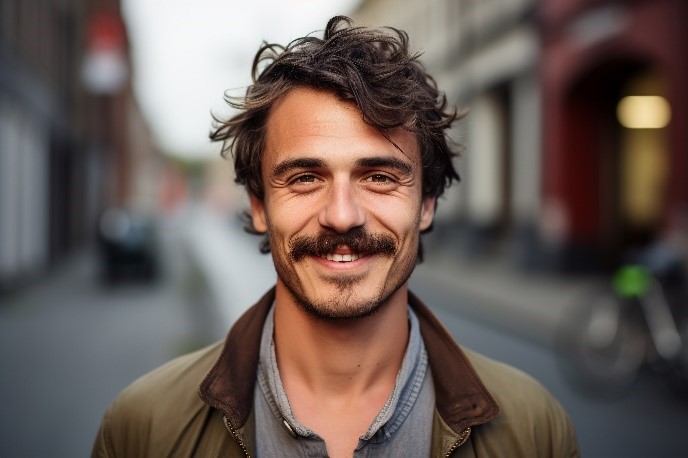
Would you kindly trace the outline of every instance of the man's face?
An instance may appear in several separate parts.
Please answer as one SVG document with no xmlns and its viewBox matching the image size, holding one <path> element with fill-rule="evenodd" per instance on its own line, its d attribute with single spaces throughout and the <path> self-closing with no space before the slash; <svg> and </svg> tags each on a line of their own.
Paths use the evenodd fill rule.
<svg viewBox="0 0 688 458">
<path fill-rule="evenodd" d="M 262 177 L 265 192 L 264 201 L 250 195 L 254 227 L 261 232 L 268 232 L 273 259 L 278 276 L 278 290 L 283 287 L 297 303 L 313 315 L 324 318 L 356 318 L 374 313 L 392 294 L 405 290 L 407 280 L 415 265 L 419 241 L 419 232 L 430 227 L 434 212 L 434 197 L 422 197 L 421 187 L 422 165 L 415 135 L 401 129 L 390 130 L 388 134 L 394 145 L 376 129 L 366 124 L 355 104 L 340 100 L 328 92 L 306 88 L 294 88 L 274 106 L 268 119 L 265 147 L 262 160 Z"/>
</svg>

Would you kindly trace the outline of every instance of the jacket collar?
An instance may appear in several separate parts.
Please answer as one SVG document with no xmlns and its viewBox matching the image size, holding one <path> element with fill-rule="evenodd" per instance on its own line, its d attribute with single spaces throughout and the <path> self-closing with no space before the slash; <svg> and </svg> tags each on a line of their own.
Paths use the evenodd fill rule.
<svg viewBox="0 0 688 458">
<path fill-rule="evenodd" d="M 483 424 L 490 421 L 499 415 L 500 409 L 496 402 L 490 394 L 463 352 L 446 329 L 432 313 L 429 308 L 418 299 L 413 293 L 409 291 L 409 303 L 418 318 L 426 349 L 434 383 L 436 403 L 436 409 L 442 418 L 456 433 L 460 433 L 467 428 Z"/>
<path fill-rule="evenodd" d="M 413 293 L 409 293 L 409 303 L 418 317 L 433 377 L 437 411 L 448 426 L 458 434 L 466 428 L 485 423 L 495 418 L 499 413 L 500 409 L 481 381 L 464 353 L 443 326 L 431 312 Z M 199 393 L 205 403 L 223 412 L 229 422 L 236 428 L 244 426 L 253 407 L 253 397 L 263 324 L 275 298 L 275 289 L 272 288 L 252 307 L 240 317 L 230 330 L 219 358 L 200 385 Z"/>
</svg>

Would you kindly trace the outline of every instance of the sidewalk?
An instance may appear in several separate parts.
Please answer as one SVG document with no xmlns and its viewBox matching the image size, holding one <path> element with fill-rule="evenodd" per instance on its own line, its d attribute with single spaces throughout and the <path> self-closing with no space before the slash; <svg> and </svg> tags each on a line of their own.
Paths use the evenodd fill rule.
<svg viewBox="0 0 688 458">
<path fill-rule="evenodd" d="M 450 257 L 445 253 L 428 253 L 425 261 L 416 268 L 411 283 L 424 284 L 465 300 L 456 302 L 456 310 L 471 317 L 491 325 L 540 343 L 549 344 L 554 343 L 562 323 L 571 309 L 599 284 L 599 280 L 583 277 L 566 277 L 533 272 L 520 272 L 502 260 L 489 259 L 477 261 L 471 261 L 459 256 Z"/>
<path fill-rule="evenodd" d="M 200 205 L 195 205 L 186 209 L 184 242 L 188 259 L 206 283 L 212 306 L 216 309 L 214 315 L 217 316 L 216 331 L 222 338 L 231 325 L 245 310 L 256 302 L 275 282 L 276 276 L 270 256 L 261 254 L 258 249 L 259 237 L 244 232 L 235 215 L 222 215 Z"/>
</svg>

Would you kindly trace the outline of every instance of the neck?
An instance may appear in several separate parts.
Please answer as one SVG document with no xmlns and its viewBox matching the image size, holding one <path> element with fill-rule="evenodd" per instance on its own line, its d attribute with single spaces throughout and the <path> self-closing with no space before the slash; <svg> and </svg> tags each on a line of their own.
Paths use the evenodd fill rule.
<svg viewBox="0 0 688 458">
<path fill-rule="evenodd" d="M 275 308 L 275 342 L 278 365 L 284 386 L 288 394 L 294 390 L 307 390 L 313 397 L 328 396 L 357 397 L 371 391 L 391 391 L 404 356 L 409 336 L 407 309 L 407 287 L 402 285 L 376 313 L 364 318 L 348 320 L 323 320 L 309 314 L 296 304 L 290 292 L 278 280 Z"/>
</svg>

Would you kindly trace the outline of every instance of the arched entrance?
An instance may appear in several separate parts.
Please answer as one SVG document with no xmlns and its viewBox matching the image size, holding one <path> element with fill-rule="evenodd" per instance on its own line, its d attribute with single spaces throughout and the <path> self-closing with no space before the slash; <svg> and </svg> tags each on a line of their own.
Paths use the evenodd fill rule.
<svg viewBox="0 0 688 458">
<path fill-rule="evenodd" d="M 663 115 L 653 111 L 652 103 L 668 108 L 666 81 L 654 66 L 646 62 L 630 59 L 616 59 L 601 63 L 575 80 L 565 94 L 563 112 L 562 140 L 564 168 L 564 198 L 568 211 L 569 236 L 576 250 L 572 255 L 587 258 L 584 263 L 592 262 L 604 268 L 615 267 L 628 249 L 647 244 L 658 236 L 665 211 L 669 174 L 668 119 L 660 120 Z"/>
</svg>

